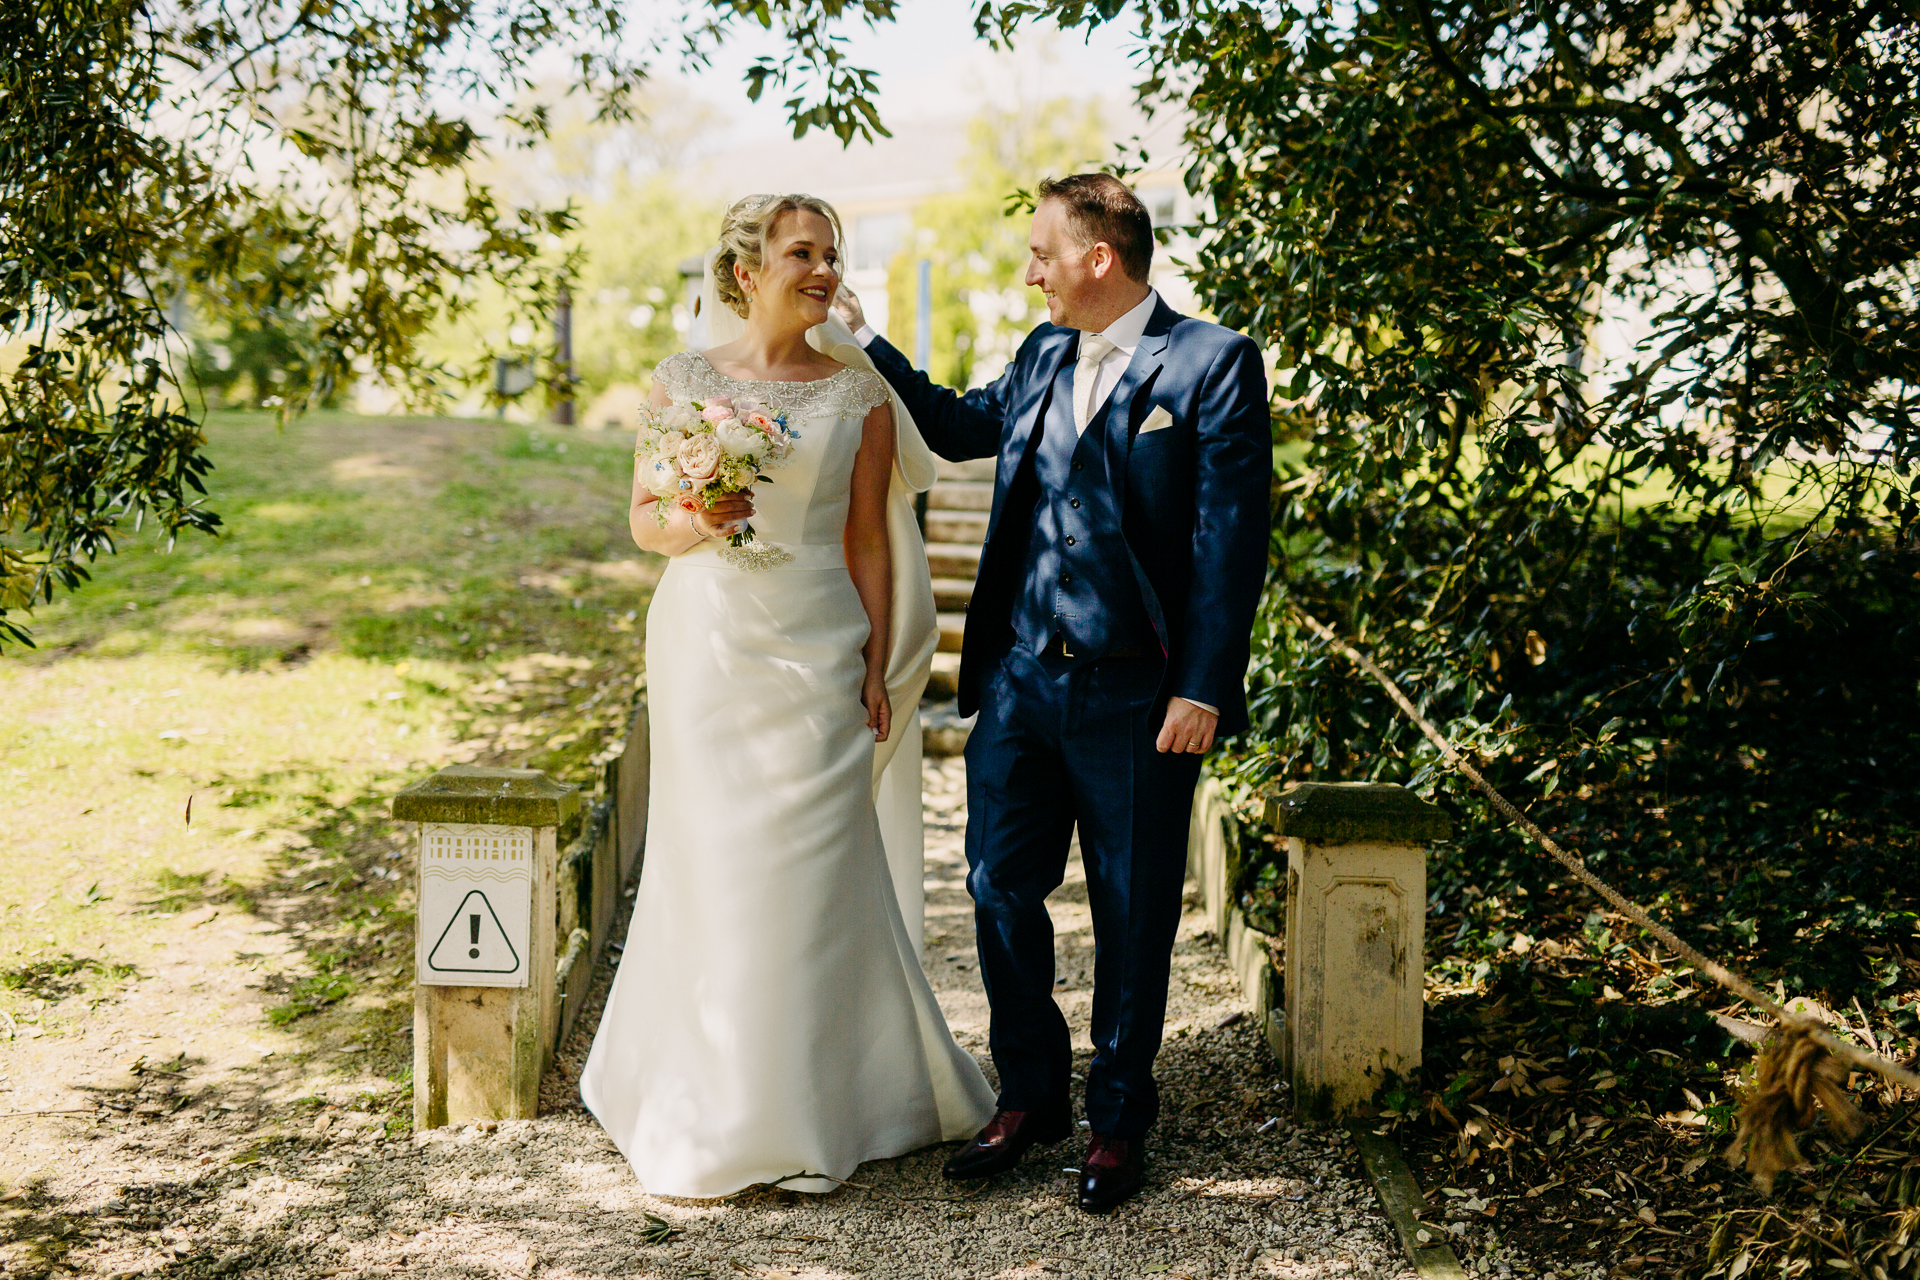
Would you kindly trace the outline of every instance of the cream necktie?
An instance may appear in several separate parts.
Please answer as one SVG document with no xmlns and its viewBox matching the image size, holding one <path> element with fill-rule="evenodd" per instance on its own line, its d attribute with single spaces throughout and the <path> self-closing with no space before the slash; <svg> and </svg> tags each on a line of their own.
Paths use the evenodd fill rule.
<svg viewBox="0 0 1920 1280">
<path fill-rule="evenodd" d="M 1099 366 L 1106 356 L 1117 349 L 1116 345 L 1102 334 L 1089 332 L 1082 335 L 1073 385 L 1073 405 L 1077 433 L 1083 434 L 1098 407 L 1094 400 L 1099 380 Z"/>
</svg>

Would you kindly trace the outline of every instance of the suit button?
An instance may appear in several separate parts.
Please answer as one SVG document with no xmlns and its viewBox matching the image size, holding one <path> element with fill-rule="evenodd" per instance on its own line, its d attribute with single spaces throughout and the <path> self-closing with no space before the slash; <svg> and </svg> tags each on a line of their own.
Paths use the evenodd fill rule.
<svg viewBox="0 0 1920 1280">
<path fill-rule="evenodd" d="M 1070 535 L 1065 538 L 1066 545 L 1071 546 L 1076 545 L 1076 540 L 1074 536 Z"/>
<path fill-rule="evenodd" d="M 1077 498 L 1070 499 L 1070 506 L 1075 509 L 1081 508 L 1081 501 Z"/>
<path fill-rule="evenodd" d="M 1072 470 L 1076 472 L 1082 471 L 1084 468 L 1084 462 L 1076 459 L 1072 464 Z"/>
<path fill-rule="evenodd" d="M 1073 580 L 1073 575 L 1070 573 L 1063 573 L 1061 580 L 1063 584 L 1070 584 Z"/>
</svg>

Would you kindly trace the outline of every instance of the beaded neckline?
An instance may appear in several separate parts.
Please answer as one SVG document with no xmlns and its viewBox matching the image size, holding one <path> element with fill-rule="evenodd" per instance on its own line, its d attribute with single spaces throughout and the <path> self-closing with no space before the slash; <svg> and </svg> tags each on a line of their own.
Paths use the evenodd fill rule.
<svg viewBox="0 0 1920 1280">
<path fill-rule="evenodd" d="M 838 370 L 822 378 L 806 380 L 767 380 L 743 379 L 725 373 L 712 364 L 704 352 L 689 352 L 685 354 L 698 359 L 708 372 L 724 380 L 741 385 L 754 386 L 808 387 L 824 384 L 856 370 L 854 366 L 844 365 Z"/>
<path fill-rule="evenodd" d="M 668 357 L 655 368 L 672 397 L 683 402 L 733 394 L 741 388 L 772 411 L 787 414 L 791 420 L 820 416 L 830 412 L 838 414 L 864 413 L 889 398 L 885 382 L 876 374 L 850 364 L 824 378 L 798 382 L 738 379 L 719 371 L 699 352 L 681 352 Z"/>
</svg>

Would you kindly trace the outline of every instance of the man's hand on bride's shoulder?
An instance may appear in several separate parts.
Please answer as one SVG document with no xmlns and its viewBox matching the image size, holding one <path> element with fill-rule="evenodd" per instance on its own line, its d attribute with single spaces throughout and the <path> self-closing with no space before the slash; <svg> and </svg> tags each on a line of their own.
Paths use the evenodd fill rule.
<svg viewBox="0 0 1920 1280">
<path fill-rule="evenodd" d="M 849 329 L 857 333 L 866 323 L 862 306 L 857 296 L 843 284 L 839 288 L 833 300 L 832 307 L 835 312 L 847 325 Z"/>
</svg>

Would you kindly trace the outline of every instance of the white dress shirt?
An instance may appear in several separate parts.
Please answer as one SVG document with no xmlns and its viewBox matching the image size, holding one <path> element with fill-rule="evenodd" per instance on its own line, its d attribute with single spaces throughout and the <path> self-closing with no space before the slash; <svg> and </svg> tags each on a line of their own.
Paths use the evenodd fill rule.
<svg viewBox="0 0 1920 1280">
<path fill-rule="evenodd" d="M 1113 345 L 1099 364 L 1090 403 L 1089 418 L 1096 416 L 1118 385 L 1143 337 L 1145 329 L 1159 300 L 1156 291 L 1149 289 L 1146 297 L 1136 306 L 1111 323 L 1100 335 Z M 1075 423 L 1079 432 L 1084 433 L 1086 423 Z"/>
</svg>

